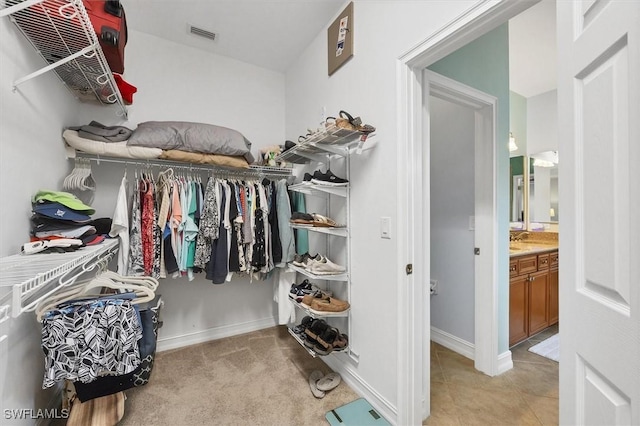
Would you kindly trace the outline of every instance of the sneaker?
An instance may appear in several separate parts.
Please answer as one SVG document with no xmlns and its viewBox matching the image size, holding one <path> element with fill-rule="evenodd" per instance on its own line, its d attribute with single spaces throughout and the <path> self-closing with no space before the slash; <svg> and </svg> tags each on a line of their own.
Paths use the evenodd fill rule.
<svg viewBox="0 0 640 426">
<path fill-rule="evenodd" d="M 347 186 L 349 182 L 348 180 L 338 177 L 329 170 L 323 174 L 319 170 L 314 173 L 311 182 L 319 185 L 332 186 Z"/>
<path fill-rule="evenodd" d="M 312 264 L 310 266 L 308 270 L 313 274 L 318 275 L 334 275 L 341 274 L 346 272 L 346 268 L 340 265 L 336 264 L 332 262 L 327 258 L 323 256 L 322 260 L 316 261 Z"/>
<path fill-rule="evenodd" d="M 316 255 L 307 259 L 304 265 L 305 270 L 311 272 L 311 269 L 314 264 L 318 262 L 322 262 L 325 258 L 321 255 L 320 254 L 316 254 Z"/>
<path fill-rule="evenodd" d="M 297 254 L 294 256 L 294 260 L 292 262 L 293 265 L 304 268 L 306 266 L 307 260 L 311 257 L 309 253 L 305 253 L 301 255 Z"/>
</svg>

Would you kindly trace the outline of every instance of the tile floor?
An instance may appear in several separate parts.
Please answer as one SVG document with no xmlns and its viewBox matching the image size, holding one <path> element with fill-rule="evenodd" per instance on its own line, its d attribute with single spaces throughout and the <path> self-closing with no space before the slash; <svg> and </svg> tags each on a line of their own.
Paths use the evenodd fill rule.
<svg viewBox="0 0 640 426">
<path fill-rule="evenodd" d="M 431 416 L 422 424 L 429 425 L 558 425 L 558 363 L 527 351 L 530 347 L 558 332 L 557 324 L 511 348 L 514 369 L 493 378 L 474 370 L 472 361 L 432 341 L 431 350 Z"/>
</svg>

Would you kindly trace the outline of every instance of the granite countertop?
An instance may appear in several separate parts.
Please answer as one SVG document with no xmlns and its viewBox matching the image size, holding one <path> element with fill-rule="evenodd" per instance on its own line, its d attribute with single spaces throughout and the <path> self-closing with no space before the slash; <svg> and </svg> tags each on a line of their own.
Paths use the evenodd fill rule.
<svg viewBox="0 0 640 426">
<path fill-rule="evenodd" d="M 558 242 L 546 240 L 547 241 L 533 241 L 524 240 L 520 241 L 514 241 L 510 242 L 509 248 L 509 252 L 510 256 L 514 256 L 527 255 L 541 253 L 558 249 Z"/>
</svg>

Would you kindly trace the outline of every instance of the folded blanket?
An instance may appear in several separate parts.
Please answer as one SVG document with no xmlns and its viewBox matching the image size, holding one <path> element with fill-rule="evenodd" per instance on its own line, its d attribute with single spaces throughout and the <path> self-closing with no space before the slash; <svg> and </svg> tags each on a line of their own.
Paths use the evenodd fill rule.
<svg viewBox="0 0 640 426">
<path fill-rule="evenodd" d="M 209 154 L 195 153 L 177 150 L 164 150 L 159 158 L 169 160 L 187 162 L 195 164 L 206 164 L 237 168 L 248 168 L 249 165 L 244 157 L 240 156 L 233 156 L 214 154 Z"/>
<path fill-rule="evenodd" d="M 127 127 L 121 126 L 107 126 L 95 121 L 91 121 L 89 125 L 69 127 L 69 129 L 78 131 L 78 135 L 83 138 L 93 140 L 104 142 L 118 142 L 127 141 L 131 135 L 133 131 Z"/>
<path fill-rule="evenodd" d="M 127 141 L 117 142 L 103 142 L 86 139 L 79 136 L 77 131 L 68 129 L 63 132 L 63 137 L 67 144 L 75 149 L 86 153 L 116 157 L 138 159 L 152 159 L 157 158 L 162 154 L 162 150 L 157 148 L 152 148 L 132 146 L 127 146 Z"/>
</svg>

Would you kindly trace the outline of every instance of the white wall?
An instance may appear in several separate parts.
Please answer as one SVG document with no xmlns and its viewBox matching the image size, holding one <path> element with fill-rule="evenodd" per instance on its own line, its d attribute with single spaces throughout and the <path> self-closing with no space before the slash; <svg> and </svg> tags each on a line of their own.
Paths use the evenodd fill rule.
<svg viewBox="0 0 640 426">
<path fill-rule="evenodd" d="M 2 104 L 0 157 L 1 197 L 11 203 L 0 226 L 2 241 L 0 248 L 2 256 L 15 253 L 28 238 L 31 195 L 41 188 L 60 189 L 62 181 L 71 167 L 64 155 L 61 133 L 64 127 L 98 121 L 104 124 L 123 124 L 134 129 L 139 122 L 150 120 L 178 120 L 206 122 L 237 129 L 253 142 L 252 152 L 257 156 L 260 146 L 284 143 L 284 75 L 227 58 L 178 45 L 131 30 L 126 52 L 126 79 L 138 87 L 127 123 L 121 123 L 114 108 L 81 104 L 64 88 L 51 72 L 23 85 L 18 93 L 11 93 L 12 81 L 42 66 L 41 60 L 17 32 L 8 19 L 1 19 L 2 42 L 0 50 Z M 165 301 L 163 316 L 164 326 L 160 331 L 160 349 L 243 332 L 275 324 L 272 281 L 250 283 L 244 278 L 218 286 L 198 277 L 194 282 L 167 279 L 161 282 L 160 290 Z M 2 408 L 46 408 L 53 393 L 40 391 L 42 380 L 42 351 L 40 347 L 40 329 L 32 313 L 2 325 L 2 333 L 9 332 L 9 338 L 0 344 L 1 360 Z M 112 217 L 117 192 L 125 167 L 104 162 L 93 168 L 97 189 L 94 204 L 97 217 Z"/>
<path fill-rule="evenodd" d="M 252 152 L 257 158 L 260 147 L 284 143 L 284 75 L 225 57 L 182 46 L 141 32 L 131 31 L 126 49 L 125 79 L 139 89 L 129 110 L 129 120 L 122 124 L 133 129 L 141 122 L 155 120 L 178 120 L 208 123 L 236 129 L 252 142 Z M 185 278 L 161 280 L 160 291 L 165 301 L 163 316 L 164 325 L 159 334 L 159 346 L 161 350 L 275 324 L 272 280 L 250 282 L 243 278 L 236 278 L 230 283 L 215 286 L 200 273 L 192 283 Z M 98 186 L 94 203 L 97 216 L 111 216 L 125 166 L 105 163 L 93 168 Z M 78 124 L 86 123 L 92 120 L 111 123 L 117 121 L 117 116 L 104 114 L 99 108 L 86 109 Z"/>
<path fill-rule="evenodd" d="M 68 171 L 60 138 L 60 131 L 63 126 L 72 124 L 79 107 L 72 95 L 54 74 L 42 75 L 21 85 L 16 92 L 12 92 L 12 82 L 46 65 L 8 19 L 4 18 L 0 20 L 0 115 L 0 199 L 5 200 L 3 218 L 0 224 L 0 257 L 18 253 L 22 244 L 29 240 L 31 206 L 30 198 L 40 188 L 57 188 Z M 40 344 L 40 327 L 31 313 L 15 319 L 10 319 L 0 326 L 0 334 L 7 334 L 8 338 L 0 344 L 0 409 L 45 408 L 55 393 L 42 390 L 43 366 L 43 354 Z M 8 294 L 10 283 L 2 281 L 0 291 L 0 298 Z M 23 422 L 6 419 L 2 410 L 0 424 L 27 424 Z"/>
<path fill-rule="evenodd" d="M 538 95 L 527 98 L 527 155 L 548 151 L 558 151 L 557 91 L 553 90 Z"/>
<path fill-rule="evenodd" d="M 453 19 L 476 2 L 472 1 L 440 2 L 389 1 L 356 1 L 354 3 L 354 57 L 331 77 L 327 75 L 327 39 L 326 30 L 320 33 L 286 73 L 286 137 L 293 140 L 320 121 L 322 107 L 326 107 L 327 115 L 336 115 L 341 109 L 362 117 L 363 121 L 377 127 L 377 136 L 366 143 L 377 141 L 375 149 L 353 158 L 351 167 L 352 279 L 352 314 L 350 343 L 353 349 L 360 354 L 359 365 L 342 362 L 374 395 L 381 407 L 393 412 L 397 403 L 397 285 L 396 278 L 399 266 L 396 260 L 397 245 L 396 232 L 397 216 L 396 177 L 398 172 L 396 163 L 397 109 L 396 60 L 405 52 Z M 384 215 L 391 218 L 391 240 L 381 239 L 379 235 L 379 221 Z"/>
<path fill-rule="evenodd" d="M 473 246 L 474 248 L 474 232 L 469 230 L 469 217 L 474 215 L 475 208 L 474 179 L 474 135 L 475 115 L 471 109 L 431 96 L 429 100 L 430 106 L 431 156 L 430 160 L 431 186 L 431 278 L 438 281 L 437 295 L 431 296 L 431 326 L 461 339 L 471 344 L 475 343 L 474 328 L 474 309 L 475 279 Z"/>
</svg>

